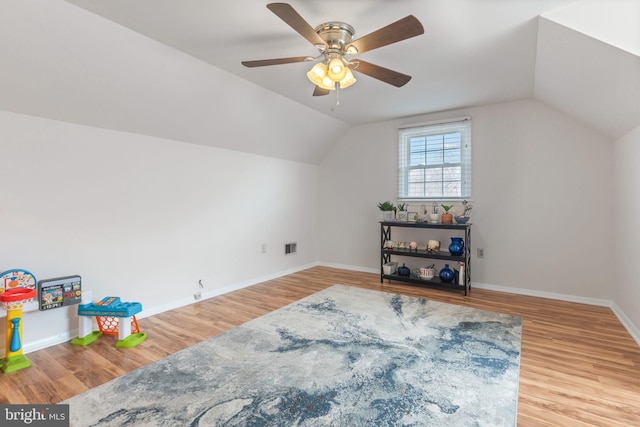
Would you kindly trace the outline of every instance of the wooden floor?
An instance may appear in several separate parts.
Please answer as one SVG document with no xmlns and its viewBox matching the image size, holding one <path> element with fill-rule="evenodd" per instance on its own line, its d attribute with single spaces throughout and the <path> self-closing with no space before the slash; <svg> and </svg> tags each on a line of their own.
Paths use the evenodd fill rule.
<svg viewBox="0 0 640 427">
<path fill-rule="evenodd" d="M 380 284 L 379 275 L 347 271 L 324 267 L 316 267 L 172 311 L 139 320 L 140 328 L 150 336 L 137 347 L 130 349 L 115 349 L 114 344 L 118 337 L 106 336 L 87 347 L 78 347 L 65 343 L 27 354 L 32 363 L 30 368 L 0 376 L 0 403 L 57 403 L 259 316 L 337 283 L 409 295 L 471 307 L 523 316 L 523 332 L 518 409 L 518 426 L 640 426 L 640 348 L 608 308 L 477 289 L 473 289 L 467 298 L 461 293 L 395 284 Z"/>
</svg>

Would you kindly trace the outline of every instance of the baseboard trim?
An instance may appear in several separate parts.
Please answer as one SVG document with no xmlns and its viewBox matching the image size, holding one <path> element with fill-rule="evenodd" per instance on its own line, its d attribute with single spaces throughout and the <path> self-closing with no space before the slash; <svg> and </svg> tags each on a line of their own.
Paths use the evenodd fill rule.
<svg viewBox="0 0 640 427">
<path fill-rule="evenodd" d="M 611 300 L 579 296 L 557 293 L 510 287 L 488 284 L 485 283 L 471 282 L 471 289 L 475 288 L 491 290 L 505 293 L 509 293 L 550 299 L 598 306 L 609 307 L 639 346 L 640 346 L 640 331 L 619 307 Z M 380 271 L 376 269 L 340 264 L 320 262 L 318 265 L 355 271 L 373 273 L 379 273 Z"/>
<path fill-rule="evenodd" d="M 317 266 L 321 266 L 368 273 L 379 274 L 379 269 L 333 263 L 315 262 L 293 268 L 235 283 L 203 293 L 201 300 L 196 301 L 191 298 L 184 298 L 144 310 L 136 317 L 140 319 L 154 315 L 238 290 L 301 271 Z M 640 331 L 614 301 L 609 300 L 533 290 L 501 286 L 483 283 L 472 282 L 471 287 L 496 291 L 551 299 L 612 308 L 613 312 L 638 345 L 640 345 Z M 77 336 L 78 328 L 66 333 L 24 344 L 23 350 L 25 354 L 69 341 Z M 0 349 L 3 354 L 5 349 Z"/>
<path fill-rule="evenodd" d="M 75 329 L 68 332 L 49 337 L 29 343 L 25 343 L 22 349 L 24 354 L 28 354 L 28 353 L 43 349 L 51 346 L 67 342 L 78 336 L 78 329 Z M 1 349 L 3 355 L 6 349 Z"/>
<path fill-rule="evenodd" d="M 178 308 L 241 289 L 301 271 L 319 265 L 316 263 L 310 263 L 308 264 L 266 275 L 235 283 L 203 293 L 201 299 L 197 301 L 192 298 L 184 298 L 173 301 L 169 303 L 149 308 L 145 307 L 143 311 L 136 315 L 136 319 L 141 319 L 165 312 L 174 309 Z M 23 353 L 26 354 L 55 345 L 67 342 L 78 336 L 78 330 L 77 328 L 66 333 L 23 344 Z M 0 348 L 1 355 L 5 352 L 5 348 Z"/>
<path fill-rule="evenodd" d="M 141 319 L 147 317 L 162 313 L 170 310 L 178 308 L 204 300 L 225 294 L 271 280 L 311 268 L 318 265 L 317 263 L 310 263 L 305 265 L 281 271 L 271 274 L 254 278 L 244 281 L 235 283 L 208 291 L 202 293 L 202 298 L 196 302 L 193 298 L 185 298 L 148 309 L 146 308 L 136 317 Z"/>
<path fill-rule="evenodd" d="M 491 290 L 508 293 L 545 298 L 563 301 L 579 303 L 598 306 L 612 307 L 613 301 L 609 300 L 571 295 L 558 293 L 540 291 L 528 289 L 515 288 L 489 284 L 473 282 L 471 283 L 472 288 L 477 288 Z"/>
<path fill-rule="evenodd" d="M 320 262 L 316 265 L 320 266 L 347 270 L 354 271 L 378 274 L 380 274 L 380 269 L 369 268 L 357 266 L 348 265 L 333 263 Z"/>
<path fill-rule="evenodd" d="M 614 313 L 638 345 L 640 345 L 640 331 L 626 315 L 620 308 L 617 304 L 613 303 L 611 308 Z"/>
</svg>

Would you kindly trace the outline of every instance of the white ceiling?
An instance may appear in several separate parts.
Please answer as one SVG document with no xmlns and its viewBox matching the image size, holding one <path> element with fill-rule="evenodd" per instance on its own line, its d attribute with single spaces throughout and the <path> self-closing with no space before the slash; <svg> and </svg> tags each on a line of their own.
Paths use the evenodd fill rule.
<svg viewBox="0 0 640 427">
<path fill-rule="evenodd" d="M 359 73 L 357 84 L 340 92 L 340 106 L 332 110 L 330 97 L 312 97 L 313 86 L 307 79 L 308 62 L 257 68 L 244 68 L 240 61 L 295 56 L 316 56 L 314 47 L 264 6 L 270 1 L 232 0 L 1 0 L 0 5 L 0 54 L 4 58 L 0 72 L 0 109 L 84 124 L 316 163 L 349 126 L 427 113 L 535 97 L 615 140 L 640 124 L 640 41 L 625 42 L 639 33 L 640 11 L 637 0 L 373 0 L 327 1 L 291 0 L 290 4 L 314 27 L 326 21 L 345 21 L 356 29 L 356 39 L 412 13 L 422 22 L 426 34 L 361 54 L 361 59 L 414 76 L 408 84 L 399 89 Z M 255 145 L 260 136 L 281 140 L 280 147 Z M 251 117 L 253 133 L 238 138 L 237 130 L 246 127 L 244 114 Z M 224 123 L 212 123 L 211 114 L 226 107 Z M 306 135 L 304 148 L 299 143 L 300 135 Z M 603 14 L 603 8 L 619 13 Z"/>
<path fill-rule="evenodd" d="M 331 113 L 329 97 L 312 97 L 313 87 L 305 75 L 311 64 L 301 63 L 249 69 L 241 65 L 241 61 L 296 56 L 316 56 L 317 50 L 306 40 L 265 7 L 268 1 L 235 0 L 231 1 L 197 0 L 170 1 L 166 0 L 68 0 L 73 3 L 298 102 L 321 112 L 333 115 L 350 124 L 358 124 L 430 112 L 530 97 L 533 92 L 536 53 L 537 15 L 568 3 L 572 0 L 435 0 L 384 0 L 326 1 L 293 0 L 289 3 L 313 27 L 328 21 L 345 21 L 354 27 L 358 38 L 410 14 L 416 16 L 425 28 L 426 34 L 362 54 L 361 59 L 413 76 L 412 80 L 402 88 L 396 88 L 361 74 L 357 74 L 358 82 L 340 95 L 340 107 Z"/>
</svg>

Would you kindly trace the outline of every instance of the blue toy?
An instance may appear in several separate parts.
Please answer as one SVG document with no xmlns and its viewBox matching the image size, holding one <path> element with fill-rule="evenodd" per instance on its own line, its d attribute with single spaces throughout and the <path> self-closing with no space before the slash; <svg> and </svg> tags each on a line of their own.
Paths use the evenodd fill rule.
<svg viewBox="0 0 640 427">
<path fill-rule="evenodd" d="M 70 342 L 74 345 L 87 346 L 104 334 L 113 335 L 118 334 L 118 340 L 115 346 L 119 348 L 128 348 L 136 346 L 146 339 L 146 333 L 140 332 L 135 314 L 142 312 L 142 305 L 137 302 L 122 302 L 119 297 L 107 297 L 96 303 L 80 304 L 78 307 L 79 323 L 79 337 Z M 93 331 L 91 317 L 95 316 L 100 330 L 98 331 Z"/>
</svg>

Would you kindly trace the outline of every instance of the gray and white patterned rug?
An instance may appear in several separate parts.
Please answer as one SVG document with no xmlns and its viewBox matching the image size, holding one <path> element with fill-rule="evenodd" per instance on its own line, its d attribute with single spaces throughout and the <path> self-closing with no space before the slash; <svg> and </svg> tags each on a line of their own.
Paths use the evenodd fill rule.
<svg viewBox="0 0 640 427">
<path fill-rule="evenodd" d="M 329 288 L 67 400 L 72 426 L 422 426 L 515 426 L 516 422 L 522 318 L 514 316 L 393 294 L 339 285 Z"/>
</svg>

